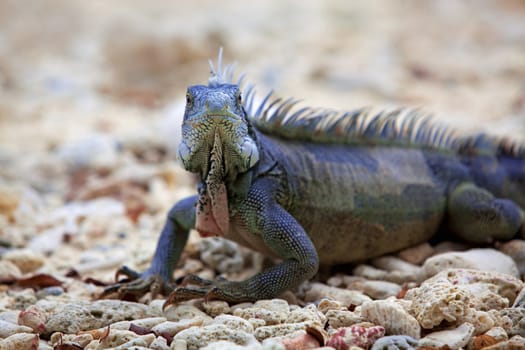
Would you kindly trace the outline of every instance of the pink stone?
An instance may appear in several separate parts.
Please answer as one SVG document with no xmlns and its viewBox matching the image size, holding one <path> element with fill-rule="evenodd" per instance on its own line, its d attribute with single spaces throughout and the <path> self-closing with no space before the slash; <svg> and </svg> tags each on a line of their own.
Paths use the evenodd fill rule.
<svg viewBox="0 0 525 350">
<path fill-rule="evenodd" d="M 367 348 L 371 346 L 378 339 L 384 336 L 386 330 L 381 326 L 375 326 L 367 327 L 356 325 L 353 326 L 342 328 L 332 335 L 332 336 L 328 341 L 326 345 L 334 348 L 337 350 L 348 350 L 352 345 Z"/>
</svg>

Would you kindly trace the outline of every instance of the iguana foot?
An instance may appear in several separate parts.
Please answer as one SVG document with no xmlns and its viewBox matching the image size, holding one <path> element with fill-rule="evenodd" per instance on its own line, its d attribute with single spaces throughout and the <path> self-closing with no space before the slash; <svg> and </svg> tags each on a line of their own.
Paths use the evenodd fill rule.
<svg viewBox="0 0 525 350">
<path fill-rule="evenodd" d="M 252 301 L 254 297 L 242 292 L 241 283 L 243 282 L 234 282 L 221 278 L 214 281 L 203 279 L 195 275 L 190 275 L 185 278 L 181 284 L 181 286 L 173 290 L 169 295 L 163 306 L 164 309 L 171 305 L 180 303 L 181 302 L 194 299 L 202 298 L 206 301 L 217 300 L 222 300 L 231 303 L 238 303 L 246 301 Z"/>
<path fill-rule="evenodd" d="M 115 277 L 116 283 L 105 288 L 103 292 L 99 297 L 103 298 L 115 293 L 121 298 L 126 295 L 132 295 L 138 299 L 147 293 L 150 292 L 153 298 L 160 294 L 167 294 L 174 288 L 168 281 L 158 274 L 148 272 L 140 273 L 133 270 L 126 266 L 122 266 L 116 272 Z M 119 277 L 123 275 L 125 279 L 119 281 Z"/>
</svg>

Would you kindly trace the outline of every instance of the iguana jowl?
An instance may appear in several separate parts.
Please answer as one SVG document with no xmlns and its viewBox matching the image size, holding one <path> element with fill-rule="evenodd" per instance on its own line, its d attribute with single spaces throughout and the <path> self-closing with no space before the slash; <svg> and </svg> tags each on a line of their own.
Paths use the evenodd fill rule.
<svg viewBox="0 0 525 350">
<path fill-rule="evenodd" d="M 215 298 L 236 302 L 275 297 L 314 275 L 320 264 L 332 265 L 364 259 L 395 251 L 428 240 L 443 223 L 451 232 L 468 241 L 484 243 L 497 239 L 509 239 L 525 231 L 525 147 L 507 140 L 482 135 L 459 137 L 413 112 L 399 110 L 368 117 L 365 109 L 344 113 L 309 108 L 295 109 L 295 100 L 269 102 L 269 94 L 256 109 L 253 102 L 254 90 L 248 87 L 246 100 L 242 100 L 240 84 L 234 82 L 231 67 L 223 68 L 219 54 L 218 69 L 213 69 L 208 85 L 189 86 L 179 154 L 185 168 L 200 175 L 199 194 L 177 202 L 169 213 L 149 269 L 140 274 L 124 267 L 119 271 L 135 280 L 129 283 L 113 286 L 123 292 L 141 293 L 171 288 L 173 270 L 185 245 L 190 229 L 196 228 L 201 234 L 222 236 L 258 251 L 282 258 L 282 262 L 244 281 L 206 281 L 194 276 L 186 278 L 188 286 L 178 287 L 171 293 L 168 303 L 199 297 Z"/>
</svg>

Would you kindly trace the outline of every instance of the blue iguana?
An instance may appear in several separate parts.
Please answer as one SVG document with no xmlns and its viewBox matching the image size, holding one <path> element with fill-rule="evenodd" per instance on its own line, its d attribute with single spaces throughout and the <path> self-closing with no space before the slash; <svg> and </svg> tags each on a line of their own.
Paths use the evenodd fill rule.
<svg viewBox="0 0 525 350">
<path fill-rule="evenodd" d="M 150 267 L 140 274 L 124 266 L 118 272 L 127 276 L 129 281 L 111 286 L 106 292 L 117 290 L 121 293 L 171 292 L 166 304 L 199 297 L 212 298 L 235 302 L 272 298 L 314 276 L 320 266 L 353 262 L 396 251 L 428 240 L 442 227 L 467 241 L 479 243 L 509 239 L 525 233 L 525 146 L 505 139 L 490 137 L 484 134 L 462 137 L 415 111 L 398 110 L 370 115 L 365 108 L 344 113 L 323 109 L 296 107 L 297 100 L 272 99 L 270 92 L 259 105 L 254 104 L 254 86 L 246 87 L 244 100 L 240 81 L 234 81 L 232 65 L 223 68 L 220 53 L 218 67 L 212 69 L 208 84 L 191 86 L 187 90 L 179 154 L 185 169 L 199 175 L 198 194 L 179 201 L 169 212 Z M 189 275 L 182 285 L 173 289 L 172 274 L 192 228 L 207 236 L 221 236 L 268 255 L 279 257 L 282 261 L 244 281 L 210 281 Z"/>
</svg>

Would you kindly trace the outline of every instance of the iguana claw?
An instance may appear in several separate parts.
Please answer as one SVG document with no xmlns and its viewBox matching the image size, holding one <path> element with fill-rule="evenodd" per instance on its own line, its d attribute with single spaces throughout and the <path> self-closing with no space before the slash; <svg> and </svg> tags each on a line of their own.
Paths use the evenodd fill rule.
<svg viewBox="0 0 525 350">
<path fill-rule="evenodd" d="M 126 295 L 132 294 L 135 297 L 141 297 L 150 291 L 152 298 L 153 298 L 162 293 L 167 294 L 167 291 L 172 290 L 172 286 L 167 282 L 158 274 L 140 273 L 133 270 L 126 266 L 122 266 L 116 272 L 115 277 L 116 283 L 105 288 L 99 298 L 103 298 L 115 293 L 121 298 Z M 118 280 L 121 276 L 125 276 L 126 278 L 122 280 Z"/>
</svg>

